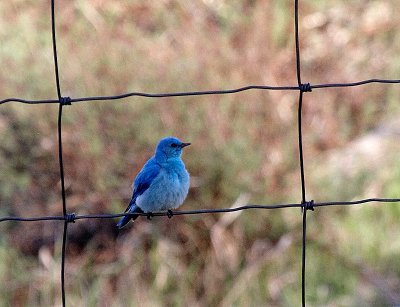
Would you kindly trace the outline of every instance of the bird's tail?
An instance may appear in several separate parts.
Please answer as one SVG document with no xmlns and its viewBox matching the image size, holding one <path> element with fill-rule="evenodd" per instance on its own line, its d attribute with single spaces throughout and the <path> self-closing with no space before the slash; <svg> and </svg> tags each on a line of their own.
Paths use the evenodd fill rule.
<svg viewBox="0 0 400 307">
<path fill-rule="evenodd" d="M 117 224 L 118 229 L 121 229 L 129 223 L 132 218 L 132 221 L 134 221 L 139 215 L 135 215 L 131 216 L 124 216 Z M 135 205 L 133 205 L 132 209 L 128 207 L 127 213 L 143 213 L 142 209 L 141 209 Z"/>
</svg>

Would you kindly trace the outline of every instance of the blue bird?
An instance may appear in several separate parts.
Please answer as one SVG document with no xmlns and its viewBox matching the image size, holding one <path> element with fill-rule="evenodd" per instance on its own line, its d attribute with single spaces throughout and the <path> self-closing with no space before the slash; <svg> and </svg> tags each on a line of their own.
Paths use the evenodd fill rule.
<svg viewBox="0 0 400 307">
<path fill-rule="evenodd" d="M 136 177 L 132 185 L 133 193 L 131 200 L 125 212 L 128 213 L 148 213 L 174 209 L 179 207 L 185 199 L 188 193 L 190 181 L 190 176 L 181 158 L 183 148 L 191 144 L 185 143 L 174 137 L 168 137 L 160 140 L 157 146 L 155 153 L 145 164 Z M 118 222 L 117 227 L 121 230 L 131 219 L 135 220 L 139 215 L 125 216 Z"/>
</svg>

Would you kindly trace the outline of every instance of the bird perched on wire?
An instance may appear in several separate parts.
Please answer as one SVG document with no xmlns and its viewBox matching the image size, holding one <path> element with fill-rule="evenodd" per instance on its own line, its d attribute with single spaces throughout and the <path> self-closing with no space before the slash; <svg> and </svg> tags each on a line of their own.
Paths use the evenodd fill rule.
<svg viewBox="0 0 400 307">
<path fill-rule="evenodd" d="M 160 140 L 156 148 L 155 153 L 145 164 L 136 177 L 132 185 L 133 193 L 130 203 L 125 212 L 128 213 L 150 213 L 160 211 L 175 209 L 181 205 L 185 199 L 188 193 L 190 181 L 190 176 L 181 158 L 183 148 L 191 144 L 185 143 L 174 137 L 168 137 Z M 117 227 L 121 230 L 131 219 L 135 220 L 139 215 L 125 216 L 118 222 Z"/>
</svg>

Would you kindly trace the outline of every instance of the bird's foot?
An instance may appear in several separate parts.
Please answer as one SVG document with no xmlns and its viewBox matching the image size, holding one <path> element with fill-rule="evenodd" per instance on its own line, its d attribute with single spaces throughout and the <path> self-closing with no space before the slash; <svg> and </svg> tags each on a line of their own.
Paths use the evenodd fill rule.
<svg viewBox="0 0 400 307">
<path fill-rule="evenodd" d="M 172 210 L 167 210 L 167 215 L 170 220 L 172 218 L 174 214 Z"/>
<path fill-rule="evenodd" d="M 148 212 L 147 214 L 147 218 L 148 220 L 152 220 L 152 217 L 155 215 L 151 212 Z"/>
</svg>

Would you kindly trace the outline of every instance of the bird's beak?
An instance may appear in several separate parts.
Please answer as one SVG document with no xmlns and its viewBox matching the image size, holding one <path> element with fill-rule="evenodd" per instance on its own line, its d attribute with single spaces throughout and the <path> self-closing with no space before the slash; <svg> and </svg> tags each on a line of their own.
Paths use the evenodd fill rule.
<svg viewBox="0 0 400 307">
<path fill-rule="evenodd" d="M 191 145 L 191 143 L 182 143 L 181 146 L 181 148 L 183 148 L 187 146 Z"/>
</svg>

